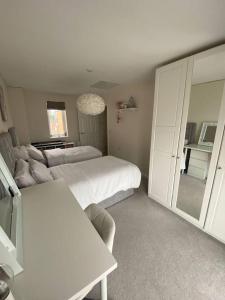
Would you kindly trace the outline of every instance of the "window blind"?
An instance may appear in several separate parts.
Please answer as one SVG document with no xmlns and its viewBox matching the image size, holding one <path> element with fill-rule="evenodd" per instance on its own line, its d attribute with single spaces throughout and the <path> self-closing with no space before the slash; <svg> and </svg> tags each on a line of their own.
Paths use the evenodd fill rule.
<svg viewBox="0 0 225 300">
<path fill-rule="evenodd" d="M 58 110 L 65 110 L 65 102 L 48 101 L 47 101 L 47 109 Z"/>
</svg>

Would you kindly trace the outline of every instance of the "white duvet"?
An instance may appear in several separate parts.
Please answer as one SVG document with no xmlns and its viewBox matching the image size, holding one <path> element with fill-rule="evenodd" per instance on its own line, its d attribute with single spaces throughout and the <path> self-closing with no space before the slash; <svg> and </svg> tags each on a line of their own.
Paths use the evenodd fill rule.
<svg viewBox="0 0 225 300">
<path fill-rule="evenodd" d="M 97 148 L 90 146 L 78 146 L 80 147 L 75 147 L 63 149 L 57 148 L 56 149 L 44 150 L 44 153 L 47 159 L 48 165 L 50 167 L 51 167 L 63 164 L 79 162 L 81 161 L 88 160 L 94 158 L 101 157 L 102 155 L 101 150 L 100 152 Z"/>
<path fill-rule="evenodd" d="M 131 163 L 112 156 L 103 157 L 73 164 L 69 164 L 52 167 L 50 169 L 54 179 L 63 178 L 70 188 L 75 197 L 80 204 L 82 208 L 86 208 L 91 203 L 98 203 L 112 196 L 120 191 L 125 191 L 131 188 L 138 188 L 141 180 L 141 173 L 138 167 Z"/>
</svg>

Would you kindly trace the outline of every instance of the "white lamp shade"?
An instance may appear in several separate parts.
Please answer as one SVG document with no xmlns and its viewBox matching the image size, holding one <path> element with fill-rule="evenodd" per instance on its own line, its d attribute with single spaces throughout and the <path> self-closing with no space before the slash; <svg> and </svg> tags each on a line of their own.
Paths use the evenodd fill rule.
<svg viewBox="0 0 225 300">
<path fill-rule="evenodd" d="M 97 115 L 102 113 L 105 109 L 105 104 L 104 100 L 101 96 L 94 94 L 88 93 L 90 94 L 84 94 L 78 97 L 77 102 L 77 107 L 80 112 L 87 115 Z"/>
</svg>

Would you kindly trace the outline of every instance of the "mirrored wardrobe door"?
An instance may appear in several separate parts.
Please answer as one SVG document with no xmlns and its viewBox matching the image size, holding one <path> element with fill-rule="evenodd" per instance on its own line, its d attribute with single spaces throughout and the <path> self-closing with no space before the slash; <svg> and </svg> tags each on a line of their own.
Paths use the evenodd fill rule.
<svg viewBox="0 0 225 300">
<path fill-rule="evenodd" d="M 225 114 L 223 111 L 224 104 L 223 93 L 225 81 L 225 67 L 222 62 L 225 57 L 225 48 L 221 47 L 215 51 L 207 51 L 198 55 L 194 56 L 193 74 L 190 91 L 190 98 L 186 100 L 186 112 L 184 107 L 183 119 L 178 152 L 176 171 L 176 176 L 173 197 L 173 208 L 180 214 L 192 222 L 203 226 L 212 186 L 222 137 L 225 118 Z"/>
</svg>

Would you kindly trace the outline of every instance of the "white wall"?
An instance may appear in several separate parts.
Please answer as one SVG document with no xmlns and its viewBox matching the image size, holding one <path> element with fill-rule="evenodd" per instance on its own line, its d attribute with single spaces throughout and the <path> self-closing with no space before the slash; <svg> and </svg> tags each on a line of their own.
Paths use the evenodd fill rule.
<svg viewBox="0 0 225 300">
<path fill-rule="evenodd" d="M 140 83 L 136 83 L 120 86 L 113 89 L 105 96 L 107 101 L 108 117 L 107 123 L 108 129 L 108 142 L 109 154 L 113 155 L 137 164 L 141 170 L 143 175 L 148 176 L 149 158 L 150 140 L 152 120 L 152 115 L 154 96 L 154 82 L 142 82 Z M 137 106 L 137 110 L 133 112 L 122 112 L 121 115 L 122 120 L 117 125 L 117 110 L 116 103 L 119 101 L 127 101 L 131 95 L 135 98 Z"/>
<path fill-rule="evenodd" d="M 219 113 L 221 102 L 224 84 L 224 80 L 216 81 L 198 84 L 192 86 L 191 90 L 190 103 L 188 115 L 188 121 L 197 123 L 196 136 L 196 144 L 198 141 L 201 130 L 202 122 L 207 121 L 212 121 L 217 122 L 218 120 Z"/>
<path fill-rule="evenodd" d="M 11 113 L 14 125 L 16 127 L 16 131 L 20 142 L 22 144 L 26 144 L 30 143 L 30 136 L 28 123 L 26 109 L 25 101 L 24 96 L 24 92 L 22 88 L 15 88 L 9 87 L 8 90 L 9 101 Z"/>
<path fill-rule="evenodd" d="M 5 83 L 3 79 L 3 78 L 0 77 L 0 86 L 3 90 L 5 101 L 7 112 L 7 121 L 3 121 L 0 113 L 0 133 L 2 132 L 6 132 L 13 124 L 12 120 L 9 106 L 8 97 L 7 88 Z"/>
<path fill-rule="evenodd" d="M 10 103 L 11 109 L 15 125 L 21 144 L 25 144 L 30 142 L 34 142 L 50 140 L 49 128 L 48 124 L 47 111 L 47 101 L 64 101 L 66 106 L 67 119 L 68 127 L 68 131 L 69 137 L 65 138 L 64 139 L 76 142 L 79 139 L 78 128 L 77 112 L 76 107 L 76 97 L 66 95 L 42 92 L 37 92 L 35 91 L 17 88 L 9 88 Z"/>
</svg>

